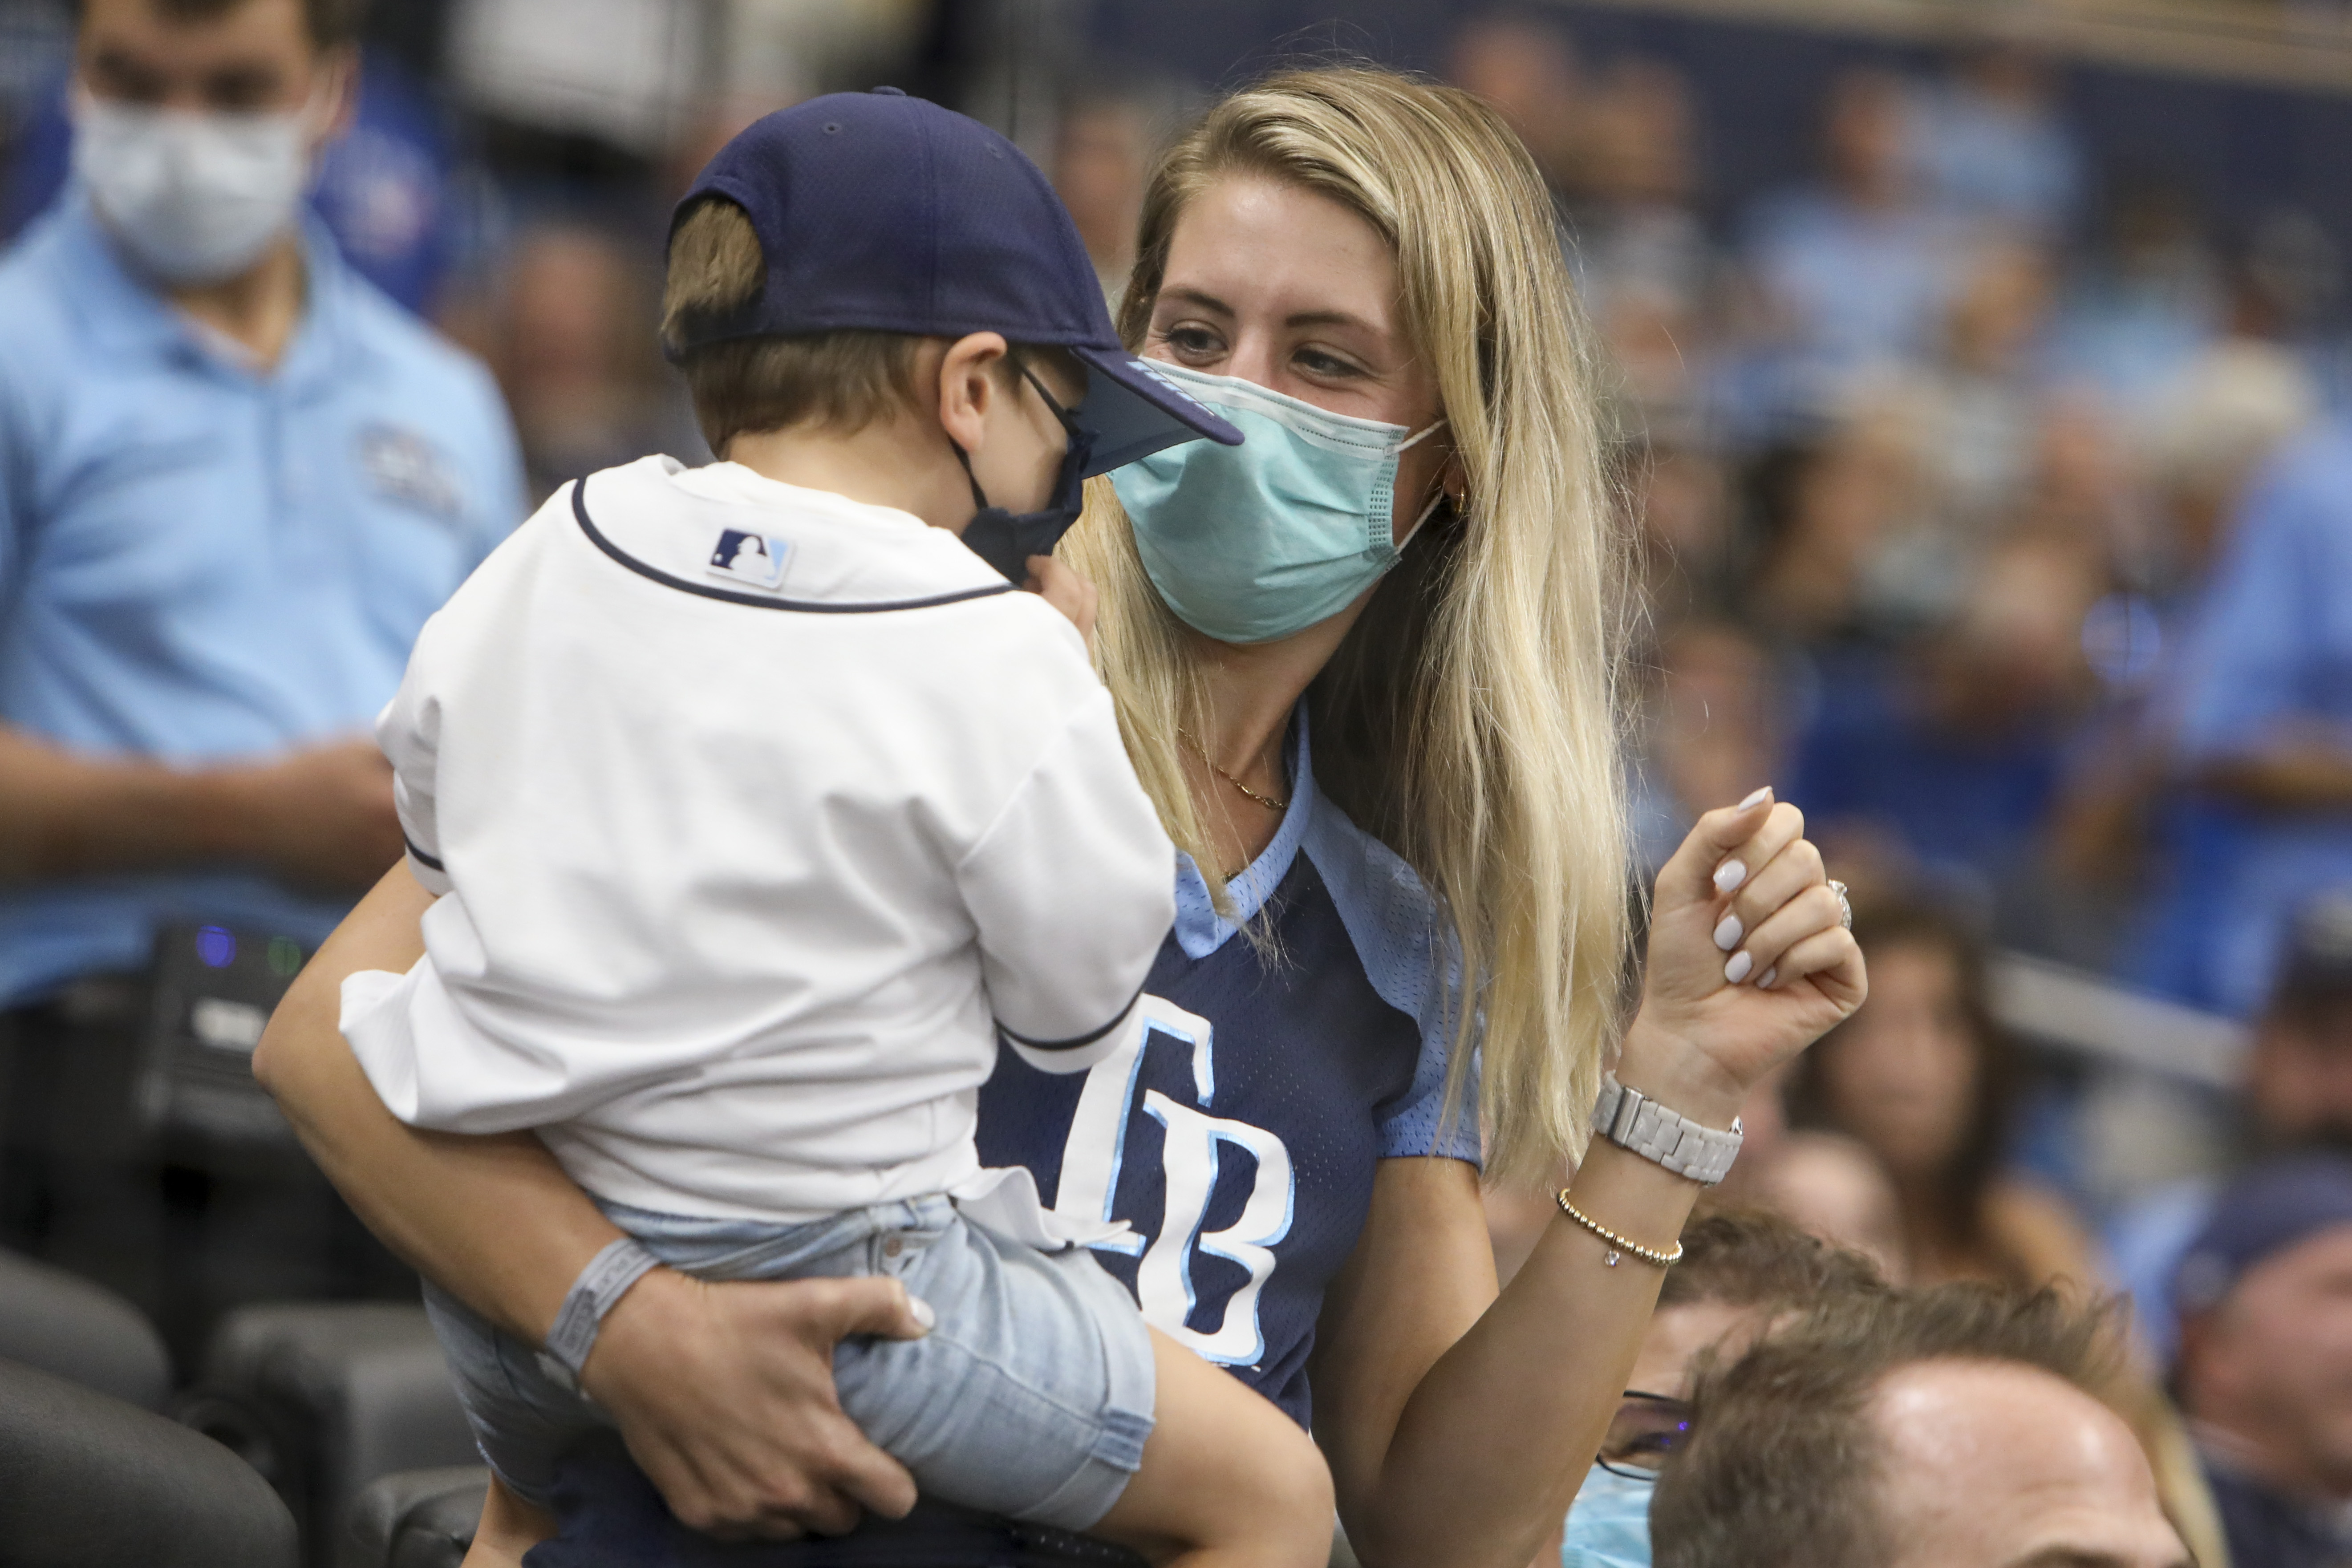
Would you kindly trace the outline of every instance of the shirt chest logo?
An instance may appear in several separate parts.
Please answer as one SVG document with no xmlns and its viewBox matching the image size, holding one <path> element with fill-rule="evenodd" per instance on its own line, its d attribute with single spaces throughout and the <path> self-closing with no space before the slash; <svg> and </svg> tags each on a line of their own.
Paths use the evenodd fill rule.
<svg viewBox="0 0 2352 1568">
<path fill-rule="evenodd" d="M 373 424 L 362 428 L 355 442 L 358 465 L 370 488 L 384 498 L 424 512 L 445 523 L 457 523 L 463 514 L 463 492 L 445 457 L 430 440 L 414 431 L 388 424 Z"/>
<path fill-rule="evenodd" d="M 705 568 L 709 575 L 744 586 L 772 591 L 780 585 L 792 547 L 786 540 L 746 531 L 729 529 L 721 531 Z"/>
</svg>

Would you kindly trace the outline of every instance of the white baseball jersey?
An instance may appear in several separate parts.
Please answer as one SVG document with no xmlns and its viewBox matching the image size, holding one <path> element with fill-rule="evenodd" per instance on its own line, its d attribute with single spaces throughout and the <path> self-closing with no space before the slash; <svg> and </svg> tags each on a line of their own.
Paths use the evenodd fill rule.
<svg viewBox="0 0 2352 1568">
<path fill-rule="evenodd" d="M 1109 700 L 1069 622 L 1035 595 L 1014 591 L 950 534 L 904 513 L 780 483 L 732 463 L 689 470 L 656 457 L 566 487 L 499 549 L 424 628 L 400 692 L 378 721 L 416 876 L 440 897 L 422 922 L 427 953 L 407 975 L 354 974 L 343 988 L 343 1030 L 378 1093 L 404 1122 L 467 1133 L 534 1128 L 576 1181 L 599 1196 L 664 1212 L 792 1223 L 973 1182 L 975 1094 L 995 1064 L 1000 1030 L 1034 1065 L 1080 1071 L 1113 1048 L 1172 918 L 1175 854 L 1128 762 Z"/>
</svg>

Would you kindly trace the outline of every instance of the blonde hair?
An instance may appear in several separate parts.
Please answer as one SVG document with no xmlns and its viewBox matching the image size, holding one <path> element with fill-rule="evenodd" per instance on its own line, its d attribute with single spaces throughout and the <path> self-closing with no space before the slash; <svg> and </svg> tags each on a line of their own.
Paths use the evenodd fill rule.
<svg viewBox="0 0 2352 1568">
<path fill-rule="evenodd" d="M 1549 196 L 1529 154 L 1493 110 L 1467 93 L 1365 67 L 1285 72 L 1225 100 L 1169 150 L 1150 181 L 1120 328 L 1139 348 L 1163 277 L 1173 229 L 1187 204 L 1221 176 L 1270 176 L 1338 201 L 1372 224 L 1394 252 L 1409 338 L 1432 367 L 1468 488 L 1456 515 L 1424 524 L 1309 694 L 1318 787 L 1413 867 L 1443 904 L 1463 965 L 1447 1105 L 1459 1106 L 1473 1040 L 1479 1042 L 1490 1176 L 1502 1182 L 1546 1178 L 1583 1150 L 1586 1121 L 1618 1018 L 1629 913 L 1617 692 L 1627 549 L 1603 471 L 1607 436 Z M 1171 834 L 1224 900 L 1207 832 L 1187 784 L 1178 732 L 1208 733 L 1206 691 L 1177 621 L 1146 577 L 1114 493 L 1099 479 L 1065 552 L 1101 589 L 1097 653 L 1137 770 Z"/>
</svg>

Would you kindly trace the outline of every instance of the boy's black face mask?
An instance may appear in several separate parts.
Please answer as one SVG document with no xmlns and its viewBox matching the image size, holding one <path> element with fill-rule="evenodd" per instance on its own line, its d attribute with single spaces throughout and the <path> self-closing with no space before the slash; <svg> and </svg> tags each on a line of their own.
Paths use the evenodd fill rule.
<svg viewBox="0 0 2352 1568">
<path fill-rule="evenodd" d="M 1026 581 L 1028 558 L 1051 553 L 1060 539 L 1077 520 L 1083 506 L 1084 472 L 1095 440 L 1095 433 L 1080 425 L 1072 412 L 1059 404 L 1024 364 L 1020 371 L 1067 433 L 1067 447 L 1052 492 L 1044 510 L 1016 514 L 990 504 L 971 469 L 968 454 L 951 441 L 970 481 L 977 510 L 961 535 L 964 544 L 1016 585 Z"/>
</svg>

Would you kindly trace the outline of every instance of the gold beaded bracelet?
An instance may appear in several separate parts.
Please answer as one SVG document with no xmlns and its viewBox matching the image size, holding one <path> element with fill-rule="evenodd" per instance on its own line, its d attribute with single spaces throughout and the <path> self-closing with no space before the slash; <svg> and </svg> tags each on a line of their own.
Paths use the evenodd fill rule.
<svg viewBox="0 0 2352 1568">
<path fill-rule="evenodd" d="M 1645 1247 L 1609 1229 L 1579 1210 L 1570 1201 L 1569 1190 L 1563 1187 L 1557 1194 L 1557 1205 L 1563 1214 L 1611 1247 L 1604 1259 L 1606 1267 L 1614 1268 L 1620 1264 L 1622 1253 L 1629 1253 L 1660 1268 L 1669 1268 L 1680 1260 L 1685 1250 L 1678 1239 L 1670 1253 Z"/>
</svg>

